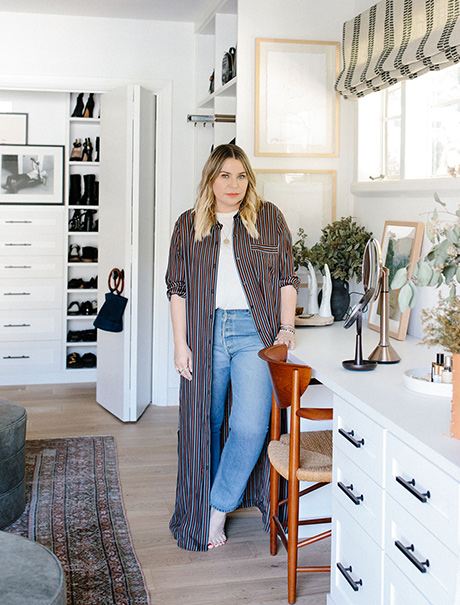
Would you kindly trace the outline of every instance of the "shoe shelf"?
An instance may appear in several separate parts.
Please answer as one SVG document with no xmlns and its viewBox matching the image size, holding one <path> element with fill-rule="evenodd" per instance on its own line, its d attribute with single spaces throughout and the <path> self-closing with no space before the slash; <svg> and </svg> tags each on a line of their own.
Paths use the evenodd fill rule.
<svg viewBox="0 0 460 605">
<path fill-rule="evenodd" d="M 68 150 L 67 241 L 68 257 L 66 267 L 66 309 L 71 308 L 79 313 L 66 313 L 65 324 L 65 343 L 66 369 L 75 372 L 95 370 L 97 365 L 97 332 L 93 325 L 97 312 L 97 287 L 71 287 L 71 282 L 84 284 L 98 279 L 98 248 L 99 172 L 100 94 L 80 93 L 71 93 L 69 104 L 69 145 Z M 84 310 L 86 305 L 91 306 L 91 313 Z M 84 339 L 91 336 L 91 340 Z M 72 257 L 77 260 L 68 260 Z"/>
</svg>

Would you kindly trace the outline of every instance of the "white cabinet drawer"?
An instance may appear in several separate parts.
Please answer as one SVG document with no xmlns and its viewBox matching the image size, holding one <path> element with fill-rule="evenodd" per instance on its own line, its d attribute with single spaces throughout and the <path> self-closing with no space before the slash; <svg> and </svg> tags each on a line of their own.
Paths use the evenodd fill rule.
<svg viewBox="0 0 460 605">
<path fill-rule="evenodd" d="M 29 207 L 26 209 L 3 209 L 0 213 L 0 235 L 2 239 L 11 234 L 46 233 L 58 233 L 64 231 L 64 227 L 65 211 L 64 207 L 59 209 L 33 208 Z"/>
<path fill-rule="evenodd" d="M 0 237 L 0 256 L 5 257 L 18 257 L 29 256 L 34 254 L 41 255 L 62 255 L 64 248 L 63 244 L 64 240 L 63 231 L 51 233 L 31 233 L 27 234 L 15 233 L 9 233 Z"/>
<path fill-rule="evenodd" d="M 379 605 L 382 601 L 383 552 L 377 545 L 338 502 L 333 497 L 333 529 L 335 550 L 332 554 L 331 567 L 331 597 L 336 604 L 343 603 L 370 605 Z"/>
<path fill-rule="evenodd" d="M 0 325 L 0 342 L 6 342 L 36 340 L 60 340 L 62 332 L 62 313 L 60 309 L 54 310 L 30 310 L 14 311 L 10 310 L 1 314 Z"/>
<path fill-rule="evenodd" d="M 0 278 L 13 279 L 17 278 L 21 279 L 34 278 L 62 278 L 63 268 L 63 257 L 62 250 L 60 256 L 26 256 L 19 258 L 0 257 Z"/>
<path fill-rule="evenodd" d="M 61 341 L 54 341 L 40 342 L 22 342 L 0 343 L 0 374 L 22 374 L 61 371 L 62 361 L 61 356 L 62 352 Z"/>
<path fill-rule="evenodd" d="M 334 463 L 333 490 L 334 496 L 349 513 L 376 542 L 383 549 L 384 526 L 383 519 L 384 495 L 383 489 L 366 474 L 361 471 L 352 461 L 339 450 L 335 450 Z"/>
<path fill-rule="evenodd" d="M 334 423 L 333 444 L 334 448 L 338 448 L 342 451 L 360 468 L 382 486 L 384 485 L 384 429 L 338 396 L 334 396 Z"/>
<path fill-rule="evenodd" d="M 0 280 L 0 310 L 15 309 L 61 309 L 63 289 L 62 280 L 58 279 L 48 279 L 44 280 L 34 279 L 26 279 L 22 280 L 16 279 Z"/>
<path fill-rule="evenodd" d="M 388 493 L 438 538 L 442 542 L 454 552 L 458 552 L 459 548 L 459 486 L 456 481 L 420 454 L 392 435 L 388 435 L 387 444 L 387 471 L 386 488 Z"/>
<path fill-rule="evenodd" d="M 388 495 L 386 503 L 386 518 L 385 551 L 401 571 L 416 588 L 434 605 L 445 605 L 449 603 L 454 603 L 455 586 L 458 567 L 457 561 L 458 555 L 454 555 L 421 524 L 417 521 L 401 506 Z"/>
<path fill-rule="evenodd" d="M 385 605 L 406 605 L 410 604 L 423 605 L 430 605 L 430 603 L 416 588 L 392 561 L 388 556 L 385 556 L 384 563 L 384 601 Z"/>
</svg>

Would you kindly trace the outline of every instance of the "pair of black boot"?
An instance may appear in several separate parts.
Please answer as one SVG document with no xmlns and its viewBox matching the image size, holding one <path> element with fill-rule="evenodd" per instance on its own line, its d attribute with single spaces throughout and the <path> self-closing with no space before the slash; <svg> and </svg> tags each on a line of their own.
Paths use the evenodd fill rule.
<svg viewBox="0 0 460 605">
<path fill-rule="evenodd" d="M 99 183 L 96 179 L 96 174 L 87 174 L 83 175 L 84 185 L 84 192 L 82 192 L 81 174 L 71 174 L 70 177 L 69 200 L 69 205 L 98 205 L 99 199 Z"/>
<path fill-rule="evenodd" d="M 72 117 L 78 117 L 93 118 L 94 107 L 95 105 L 94 97 L 94 93 L 90 93 L 85 106 L 83 99 L 85 93 L 80 93 L 77 98 L 77 102 L 72 114 Z"/>
</svg>

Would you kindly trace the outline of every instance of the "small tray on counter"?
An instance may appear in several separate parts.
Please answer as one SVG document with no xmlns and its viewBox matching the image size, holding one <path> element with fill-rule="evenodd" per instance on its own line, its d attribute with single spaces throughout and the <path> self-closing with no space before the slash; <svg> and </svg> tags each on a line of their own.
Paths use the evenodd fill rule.
<svg viewBox="0 0 460 605">
<path fill-rule="evenodd" d="M 403 378 L 406 388 L 412 391 L 431 396 L 452 398 L 452 394 L 453 388 L 452 384 L 444 383 L 435 383 L 430 381 L 431 369 L 428 367 L 421 367 L 408 370 L 404 373 Z"/>
</svg>

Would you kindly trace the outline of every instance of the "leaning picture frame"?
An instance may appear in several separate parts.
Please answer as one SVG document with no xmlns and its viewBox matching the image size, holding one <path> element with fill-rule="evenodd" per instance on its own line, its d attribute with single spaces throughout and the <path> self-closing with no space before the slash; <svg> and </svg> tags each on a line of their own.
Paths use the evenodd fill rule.
<svg viewBox="0 0 460 605">
<path fill-rule="evenodd" d="M 64 203 L 64 146 L 34 145 L 0 145 L 0 204 L 30 205 L 56 205 Z"/>
<path fill-rule="evenodd" d="M 408 272 L 410 277 L 421 252 L 424 230 L 424 222 L 413 222 L 385 221 L 383 235 L 381 243 L 383 265 L 389 269 L 389 286 L 397 270 L 408 265 Z M 406 336 L 410 313 L 410 308 L 402 313 L 399 309 L 398 300 L 399 290 L 389 290 L 389 335 L 398 340 L 405 340 Z M 368 327 L 380 332 L 380 322 L 379 299 L 371 304 L 369 311 Z"/>
<path fill-rule="evenodd" d="M 339 98 L 334 86 L 339 70 L 339 42 L 256 38 L 255 133 L 255 156 L 338 157 L 339 126 Z"/>
<path fill-rule="evenodd" d="M 313 245 L 321 238 L 321 230 L 329 223 L 334 221 L 336 217 L 336 171 L 332 170 L 270 169 L 255 169 L 258 193 L 263 199 L 273 202 L 283 213 L 294 241 L 297 237 L 299 228 L 303 228 L 307 235 L 305 242 L 309 246 Z"/>
<path fill-rule="evenodd" d="M 28 142 L 28 114 L 26 113 L 0 112 L 0 144 L 21 144 L 26 145 Z"/>
</svg>

